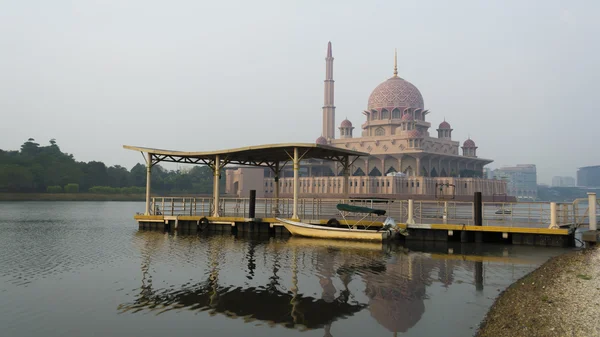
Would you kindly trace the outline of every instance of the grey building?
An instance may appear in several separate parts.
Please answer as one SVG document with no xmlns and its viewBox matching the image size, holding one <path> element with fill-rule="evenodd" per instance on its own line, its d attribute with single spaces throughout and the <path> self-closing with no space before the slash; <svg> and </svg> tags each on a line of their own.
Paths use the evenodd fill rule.
<svg viewBox="0 0 600 337">
<path fill-rule="evenodd" d="M 597 166 L 592 166 L 582 167 L 578 169 L 577 174 L 577 186 L 582 187 L 600 187 L 600 165 L 595 165 Z"/>
<path fill-rule="evenodd" d="M 556 176 L 552 178 L 552 187 L 575 187 L 575 178 L 566 176 Z"/>
<path fill-rule="evenodd" d="M 537 175 L 536 166 L 532 164 L 520 164 L 513 167 L 503 167 L 493 171 L 493 178 L 505 180 L 507 183 L 507 194 L 510 196 L 515 196 L 518 200 L 527 201 L 534 201 L 537 197 Z"/>
</svg>

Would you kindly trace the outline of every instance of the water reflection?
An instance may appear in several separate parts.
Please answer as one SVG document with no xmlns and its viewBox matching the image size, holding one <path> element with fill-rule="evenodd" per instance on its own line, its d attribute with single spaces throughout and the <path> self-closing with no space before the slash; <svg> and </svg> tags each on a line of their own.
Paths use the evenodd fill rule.
<svg viewBox="0 0 600 337">
<path fill-rule="evenodd" d="M 286 239 L 266 238 L 262 239 L 215 235 L 203 237 L 185 236 L 172 237 L 167 234 L 139 232 L 135 240 L 142 253 L 142 277 L 139 291 L 133 300 L 119 305 L 119 313 L 153 312 L 160 314 L 173 310 L 189 310 L 251 321 L 257 320 L 268 324 L 303 330 L 308 329 L 323 329 L 324 336 L 332 336 L 332 324 L 366 310 L 377 323 L 393 334 L 407 332 L 421 320 L 426 310 L 425 302 L 429 299 L 428 288 L 437 283 L 443 288 L 451 287 L 458 275 L 461 283 L 471 283 L 477 291 L 483 291 L 484 282 L 485 255 L 450 254 L 411 251 L 405 247 L 389 244 L 319 240 L 293 237 Z M 166 253 L 169 258 L 185 256 L 188 261 L 203 272 L 204 277 L 184 284 L 158 287 L 153 285 L 151 267 L 154 258 L 164 262 Z M 183 254 L 170 251 L 181 247 L 181 243 L 172 244 L 175 239 L 188 241 L 195 246 Z M 489 256 L 492 261 L 515 265 L 524 261 L 505 256 Z M 451 248 L 460 252 L 462 248 Z M 463 248 L 465 254 L 469 249 Z"/>
</svg>

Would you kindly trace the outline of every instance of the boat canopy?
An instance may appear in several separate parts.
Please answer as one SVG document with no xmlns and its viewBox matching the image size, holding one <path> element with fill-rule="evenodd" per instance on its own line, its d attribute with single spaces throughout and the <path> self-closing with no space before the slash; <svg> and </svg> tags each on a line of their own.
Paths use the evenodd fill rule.
<svg viewBox="0 0 600 337">
<path fill-rule="evenodd" d="M 356 206 L 345 204 L 337 204 L 337 209 L 341 211 L 351 212 L 356 213 L 363 213 L 374 214 L 380 216 L 382 216 L 386 214 L 386 210 L 374 209 L 366 207 Z"/>
</svg>

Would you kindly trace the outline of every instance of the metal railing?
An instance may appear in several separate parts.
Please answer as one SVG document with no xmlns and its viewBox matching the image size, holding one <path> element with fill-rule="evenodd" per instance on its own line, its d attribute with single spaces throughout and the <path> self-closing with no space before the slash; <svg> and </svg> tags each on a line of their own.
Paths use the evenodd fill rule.
<svg viewBox="0 0 600 337">
<path fill-rule="evenodd" d="M 551 208 L 549 202 L 483 202 L 483 226 L 548 227 L 551 221 Z M 333 218 L 340 218 L 340 214 L 336 207 L 340 202 L 354 205 L 386 210 L 386 215 L 390 216 L 400 223 L 406 222 L 408 217 L 408 200 L 356 199 L 345 200 L 341 199 L 300 198 L 298 202 L 298 216 L 304 220 L 321 220 Z M 445 201 L 413 201 L 413 219 L 418 223 L 443 223 L 473 225 L 473 202 Z M 214 212 L 213 198 L 205 197 L 152 197 L 151 202 L 151 214 L 173 216 L 211 216 Z M 293 211 L 293 199 L 287 198 L 256 198 L 255 218 L 269 218 L 276 217 L 291 218 Z M 219 215 L 223 217 L 232 217 L 249 218 L 250 198 L 219 198 Z M 585 209 L 575 203 L 558 203 L 555 216 L 557 225 L 567 225 L 580 224 L 584 221 L 586 216 Z M 350 216 L 349 219 L 358 218 Z"/>
</svg>

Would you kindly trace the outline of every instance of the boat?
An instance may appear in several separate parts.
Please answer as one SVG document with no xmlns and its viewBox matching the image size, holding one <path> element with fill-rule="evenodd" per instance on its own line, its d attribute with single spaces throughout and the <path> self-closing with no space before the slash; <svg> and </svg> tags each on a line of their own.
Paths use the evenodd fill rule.
<svg viewBox="0 0 600 337">
<path fill-rule="evenodd" d="M 406 236 L 408 231 L 399 229 L 392 217 L 387 217 L 384 222 L 382 227 L 375 229 L 368 229 L 375 221 L 368 223 L 362 222 L 368 215 L 384 216 L 387 211 L 345 204 L 338 204 L 337 208 L 344 219 L 340 225 L 345 225 L 348 227 L 316 225 L 288 219 L 276 218 L 292 235 L 316 238 L 355 240 L 382 241 L 393 237 L 396 232 Z M 352 226 L 346 217 L 349 213 L 355 213 L 363 217 Z M 359 229 L 357 224 L 358 224 L 365 229 Z M 336 219 L 335 223 L 340 223 Z"/>
<path fill-rule="evenodd" d="M 316 238 L 340 239 L 353 240 L 383 241 L 385 239 L 391 238 L 392 234 L 392 230 L 384 229 L 376 230 L 348 228 L 341 228 L 319 225 L 315 225 L 287 219 L 277 218 L 275 219 L 285 226 L 285 227 L 292 235 Z"/>
</svg>

